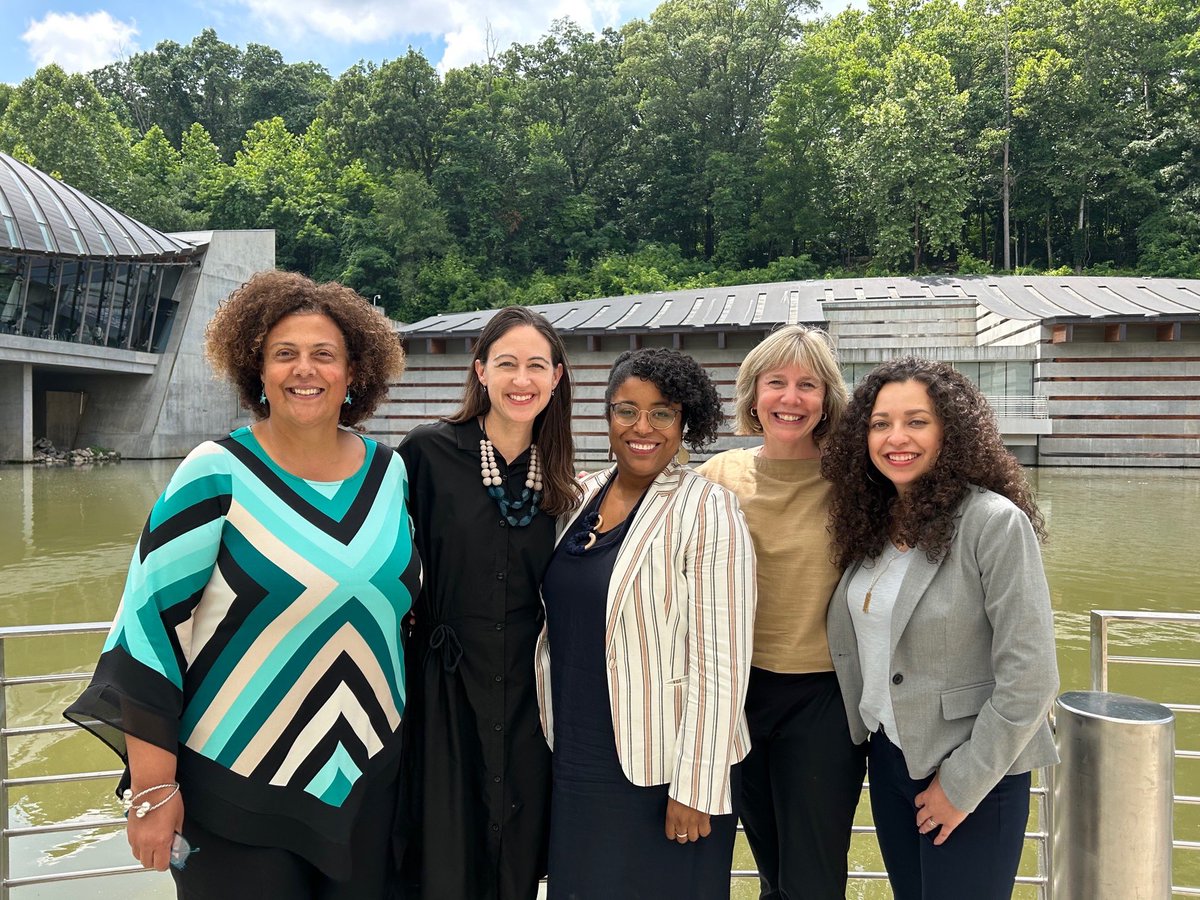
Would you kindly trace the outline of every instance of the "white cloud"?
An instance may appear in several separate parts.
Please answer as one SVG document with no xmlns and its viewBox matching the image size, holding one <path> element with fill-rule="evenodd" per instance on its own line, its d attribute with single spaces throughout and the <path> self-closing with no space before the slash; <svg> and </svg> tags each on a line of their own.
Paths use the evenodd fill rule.
<svg viewBox="0 0 1200 900">
<path fill-rule="evenodd" d="M 650 5 L 644 0 L 634 0 L 641 9 L 625 9 L 620 0 L 443 0 L 434 4 L 423 0 L 245 0 L 241 0 L 271 31 L 286 33 L 296 39 L 312 33 L 345 44 L 372 43 L 409 36 L 428 35 L 443 38 L 446 50 L 437 67 L 442 71 L 486 59 L 490 34 L 491 47 L 502 51 L 515 42 L 530 42 L 544 35 L 557 18 L 570 18 L 587 32 L 618 24 L 631 15 L 645 15 Z"/>
<path fill-rule="evenodd" d="M 133 39 L 139 32 L 135 24 L 114 19 L 106 10 L 85 15 L 49 12 L 42 19 L 33 21 L 21 36 L 29 56 L 39 68 L 50 63 L 56 63 L 68 72 L 85 72 L 108 64 L 123 56 L 136 52 L 137 46 Z"/>
</svg>

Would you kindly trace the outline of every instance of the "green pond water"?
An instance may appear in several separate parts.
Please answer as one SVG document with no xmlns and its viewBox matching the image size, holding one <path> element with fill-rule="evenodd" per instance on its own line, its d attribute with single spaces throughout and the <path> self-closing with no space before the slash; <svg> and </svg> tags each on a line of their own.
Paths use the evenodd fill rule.
<svg viewBox="0 0 1200 900">
<path fill-rule="evenodd" d="M 1052 536 L 1043 550 L 1053 597 L 1063 690 L 1088 690 L 1089 610 L 1096 609 L 1194 611 L 1200 608 L 1200 470 L 1039 469 L 1030 471 Z M 149 509 L 175 467 L 174 461 L 128 462 L 84 468 L 0 467 L 0 626 L 109 621 L 115 611 L 131 550 Z M 12 843 L 10 866 L 13 876 L 106 867 L 131 862 L 122 831 L 110 828 L 16 838 Z M 118 808 L 108 781 L 12 788 L 8 797 L 11 827 L 115 815 Z M 9 778 L 116 768 L 116 757 L 92 737 L 77 733 L 13 737 L 8 742 Z M 92 666 L 104 637 L 92 635 L 11 641 L 3 651 L 8 676 L 87 670 Z M 1110 674 L 1110 689 L 1167 702 L 1200 704 L 1200 679 L 1194 669 L 1116 665 Z M 142 898 L 174 896 L 168 876 L 139 874 L 18 889 L 17 898 Z M 1112 653 L 1197 658 L 1198 627 L 1115 625 Z M 54 723 L 82 685 L 78 683 L 13 686 L 7 692 L 9 727 Z M 1200 851 L 1176 851 L 1174 884 L 1200 886 Z M 1179 806 L 1176 811 L 1176 840 L 1200 841 L 1200 806 Z M 1200 796 L 1200 760 L 1177 760 L 1176 793 Z M 882 869 L 872 836 L 855 836 L 852 867 L 866 872 Z M 1177 747 L 1200 751 L 1200 716 L 1183 714 L 1177 722 Z M 879 898 L 891 896 L 885 882 L 851 881 L 850 897 Z M 757 883 L 740 879 L 733 889 L 736 898 L 757 897 Z M 753 868 L 751 854 L 739 843 L 734 868 Z M 1037 871 L 1033 853 L 1027 851 L 1023 874 Z M 859 811 L 859 824 L 870 824 L 865 797 Z M 1018 888 L 1016 897 L 1034 897 L 1032 888 Z"/>
</svg>

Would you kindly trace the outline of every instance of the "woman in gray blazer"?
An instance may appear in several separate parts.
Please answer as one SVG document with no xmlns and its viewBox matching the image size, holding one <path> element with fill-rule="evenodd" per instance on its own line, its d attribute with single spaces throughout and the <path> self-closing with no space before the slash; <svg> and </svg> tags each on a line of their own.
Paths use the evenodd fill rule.
<svg viewBox="0 0 1200 900">
<path fill-rule="evenodd" d="M 1010 898 L 1028 820 L 1030 770 L 1058 762 L 1046 716 L 1058 686 L 1051 607 L 1038 544 L 1044 524 L 1019 464 L 1004 445 L 985 399 L 976 387 L 949 365 L 911 357 L 879 365 L 858 387 L 823 459 L 823 471 L 833 484 L 831 527 L 838 562 L 847 568 L 828 608 L 828 638 L 855 743 L 867 742 L 871 806 L 884 861 L 897 900 Z"/>
</svg>

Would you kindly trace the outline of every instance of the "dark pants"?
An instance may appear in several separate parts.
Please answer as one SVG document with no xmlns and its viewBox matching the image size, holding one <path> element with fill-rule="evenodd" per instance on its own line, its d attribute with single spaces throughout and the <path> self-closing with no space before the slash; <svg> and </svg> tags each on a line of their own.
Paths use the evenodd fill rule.
<svg viewBox="0 0 1200 900">
<path fill-rule="evenodd" d="M 861 794 L 865 765 L 864 749 L 852 744 L 841 694 L 835 673 L 781 674 L 752 667 L 745 709 L 751 736 L 751 751 L 743 762 L 741 817 L 760 875 L 760 899 L 767 900 L 840 900 L 845 897 L 848 853 L 855 810 Z"/>
<path fill-rule="evenodd" d="M 869 761 L 870 798 L 878 841 L 896 900 L 957 900 L 966 896 L 976 900 L 1006 900 L 1012 895 L 1029 814 L 1031 774 L 1006 775 L 940 847 L 932 843 L 940 828 L 922 836 L 917 828 L 915 797 L 931 783 L 933 775 L 915 780 L 909 777 L 901 750 L 879 732 L 870 738 Z"/>
<path fill-rule="evenodd" d="M 366 793 L 351 837 L 352 875 L 348 881 L 334 881 L 299 855 L 280 848 L 254 846 L 231 841 L 214 834 L 195 821 L 185 819 L 182 833 L 196 852 L 189 856 L 184 870 L 171 869 L 179 900 L 339 900 L 373 900 L 387 896 L 387 882 L 392 872 L 391 831 L 396 799 L 396 784 L 390 782 Z"/>
</svg>

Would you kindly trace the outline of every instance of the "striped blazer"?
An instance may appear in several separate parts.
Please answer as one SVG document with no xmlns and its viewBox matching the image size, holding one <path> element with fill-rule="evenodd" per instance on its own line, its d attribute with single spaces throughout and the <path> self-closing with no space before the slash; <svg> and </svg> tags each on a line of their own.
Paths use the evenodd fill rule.
<svg viewBox="0 0 1200 900">
<path fill-rule="evenodd" d="M 672 463 L 650 484 L 617 556 L 608 588 L 605 641 L 609 694 L 617 752 L 624 774 L 636 786 L 670 784 L 669 795 L 681 803 L 712 815 L 732 812 L 729 769 L 749 752 L 749 735 L 743 709 L 750 667 L 756 593 L 755 559 L 752 543 L 735 495 L 692 471 Z M 543 730 L 553 750 L 549 641 L 544 627 L 537 645 L 535 667 Z M 559 539 L 570 530 L 578 514 L 615 473 L 615 468 L 585 477 L 583 506 L 560 520 Z"/>
</svg>

